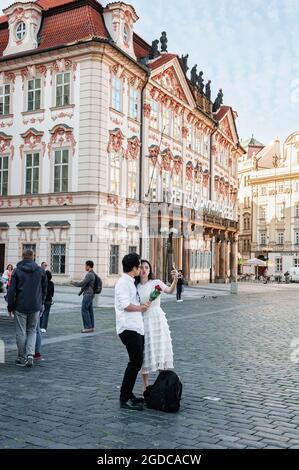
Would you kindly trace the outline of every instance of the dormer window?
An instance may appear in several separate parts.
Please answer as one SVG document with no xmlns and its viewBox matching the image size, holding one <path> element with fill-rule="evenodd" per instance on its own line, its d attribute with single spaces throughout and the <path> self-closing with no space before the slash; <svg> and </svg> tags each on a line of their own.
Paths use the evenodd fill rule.
<svg viewBox="0 0 299 470">
<path fill-rule="evenodd" d="M 16 37 L 18 41 L 23 40 L 25 36 L 26 32 L 26 26 L 24 22 L 19 22 L 16 27 Z"/>
<path fill-rule="evenodd" d="M 125 24 L 124 27 L 123 36 L 124 42 L 125 44 L 129 44 L 130 36 L 130 31 L 128 25 Z"/>
</svg>

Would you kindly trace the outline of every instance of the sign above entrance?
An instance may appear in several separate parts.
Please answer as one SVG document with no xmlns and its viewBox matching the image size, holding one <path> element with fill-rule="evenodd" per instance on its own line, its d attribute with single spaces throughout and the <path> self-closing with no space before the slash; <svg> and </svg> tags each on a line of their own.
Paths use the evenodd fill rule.
<svg viewBox="0 0 299 470">
<path fill-rule="evenodd" d="M 213 201 L 202 198 L 195 194 L 191 194 L 182 190 L 174 188 L 167 193 L 167 202 L 171 204 L 184 206 L 197 211 L 201 211 L 208 214 L 219 216 L 223 218 L 230 219 L 234 220 L 234 205 L 227 205 L 219 201 Z"/>
</svg>

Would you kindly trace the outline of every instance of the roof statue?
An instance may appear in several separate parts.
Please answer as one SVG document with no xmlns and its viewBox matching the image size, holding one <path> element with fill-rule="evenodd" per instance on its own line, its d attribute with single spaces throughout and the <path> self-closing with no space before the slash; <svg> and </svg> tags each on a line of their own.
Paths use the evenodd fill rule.
<svg viewBox="0 0 299 470">
<path fill-rule="evenodd" d="M 204 86 L 204 82 L 202 76 L 203 78 L 203 71 L 200 71 L 199 75 L 198 76 L 197 82 L 197 86 L 201 94 L 202 92 L 203 94 Z"/>
<path fill-rule="evenodd" d="M 159 44 L 159 40 L 157 39 L 153 41 L 152 42 L 150 54 L 150 59 L 154 59 L 158 57 L 160 54 L 158 46 Z"/>
<path fill-rule="evenodd" d="M 183 69 L 186 75 L 189 69 L 188 64 L 188 59 L 189 55 L 187 53 L 184 57 L 184 55 L 181 56 L 180 61 Z"/>
<path fill-rule="evenodd" d="M 205 94 L 208 100 L 212 99 L 211 98 L 211 80 L 210 80 L 206 83 L 205 88 Z"/>
<path fill-rule="evenodd" d="M 222 89 L 219 89 L 218 95 L 217 96 L 214 102 L 212 111 L 215 112 L 217 112 L 220 107 L 223 103 L 223 94 Z"/>
<path fill-rule="evenodd" d="M 196 86 L 198 78 L 197 73 L 197 63 L 191 70 L 191 84 L 194 86 Z"/>
<path fill-rule="evenodd" d="M 165 31 L 161 33 L 160 41 L 161 43 L 161 52 L 167 52 L 167 46 L 168 40 L 167 38 L 166 33 Z"/>
</svg>

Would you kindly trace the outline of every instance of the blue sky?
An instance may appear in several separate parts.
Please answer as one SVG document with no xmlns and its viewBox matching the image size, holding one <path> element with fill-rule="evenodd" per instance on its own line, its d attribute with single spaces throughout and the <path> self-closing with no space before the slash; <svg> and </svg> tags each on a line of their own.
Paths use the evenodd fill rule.
<svg viewBox="0 0 299 470">
<path fill-rule="evenodd" d="M 294 0 L 137 0 L 130 1 L 140 18 L 135 27 L 136 31 L 149 42 L 160 37 L 162 30 L 168 31 L 168 52 L 182 54 L 189 53 L 189 68 L 198 63 L 198 72 L 203 69 L 205 80 L 212 79 L 212 97 L 216 97 L 219 87 L 224 90 L 224 104 L 231 105 L 239 114 L 237 122 L 240 138 L 248 138 L 253 133 L 257 139 L 267 144 L 278 136 L 282 140 L 293 131 L 299 129 L 299 28 L 296 20 L 299 16 L 299 2 Z M 11 0 L 0 0 L 0 4 L 2 8 L 14 2 Z M 102 1 L 103 6 L 110 2 Z"/>
</svg>

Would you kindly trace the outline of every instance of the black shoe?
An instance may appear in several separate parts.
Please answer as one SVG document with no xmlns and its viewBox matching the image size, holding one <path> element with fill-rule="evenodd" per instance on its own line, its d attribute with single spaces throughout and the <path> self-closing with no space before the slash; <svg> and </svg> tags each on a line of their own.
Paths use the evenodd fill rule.
<svg viewBox="0 0 299 470">
<path fill-rule="evenodd" d="M 131 400 L 126 401 L 128 402 L 124 402 L 120 401 L 120 408 L 122 408 L 130 410 L 141 411 L 143 410 L 143 406 L 140 404 L 135 403 Z"/>
<path fill-rule="evenodd" d="M 132 403 L 137 404 L 143 404 L 145 400 L 144 399 L 143 397 L 136 397 L 136 396 L 132 394 L 131 401 Z"/>
</svg>

